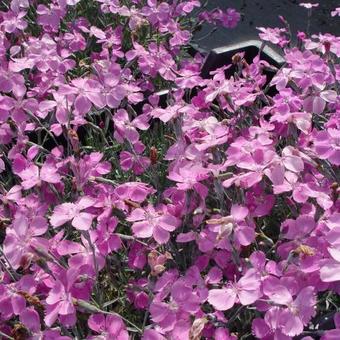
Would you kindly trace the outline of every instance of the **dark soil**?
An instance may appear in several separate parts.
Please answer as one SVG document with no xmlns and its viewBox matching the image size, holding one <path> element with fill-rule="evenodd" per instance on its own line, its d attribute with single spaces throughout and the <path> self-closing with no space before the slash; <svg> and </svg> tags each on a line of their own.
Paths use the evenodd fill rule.
<svg viewBox="0 0 340 340">
<path fill-rule="evenodd" d="M 340 36 L 340 17 L 331 17 L 330 12 L 340 5 L 340 0 L 305 0 L 301 1 L 297 0 L 210 0 L 207 9 L 218 7 L 225 10 L 229 7 L 237 9 L 242 15 L 242 20 L 236 28 L 232 29 L 219 28 L 215 33 L 201 40 L 198 40 L 207 34 L 212 28 L 207 25 L 199 32 L 195 35 L 200 47 L 209 50 L 218 47 L 239 42 L 250 39 L 258 39 L 258 32 L 255 28 L 260 26 L 269 27 L 282 27 L 283 25 L 277 16 L 282 15 L 290 24 L 292 32 L 302 31 L 306 32 L 308 14 L 308 10 L 298 5 L 302 2 L 310 2 L 312 3 L 319 2 L 319 8 L 313 8 L 310 29 L 310 33 L 329 33 Z"/>
</svg>

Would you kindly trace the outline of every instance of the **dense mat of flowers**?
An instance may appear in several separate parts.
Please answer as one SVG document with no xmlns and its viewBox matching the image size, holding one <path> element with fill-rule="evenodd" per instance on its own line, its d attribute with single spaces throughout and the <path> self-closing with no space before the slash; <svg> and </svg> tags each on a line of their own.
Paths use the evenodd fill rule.
<svg viewBox="0 0 340 340">
<path fill-rule="evenodd" d="M 0 227 L 0 339 L 142 339 L 146 340 L 253 339 L 340 339 L 340 210 L 339 193 L 340 135 L 339 66 L 340 38 L 329 34 L 309 36 L 300 31 L 294 40 L 283 17 L 278 28 L 258 27 L 260 38 L 281 47 L 286 62 L 278 69 L 258 57 L 247 63 L 243 53 L 235 55 L 230 65 L 213 71 L 206 80 L 200 74 L 205 58 L 193 50 L 192 34 L 204 22 L 231 28 L 239 24 L 240 14 L 233 9 L 208 11 L 199 1 L 115 0 L 14 0 L 0 3 Z M 339 8 L 329 13 L 329 20 L 338 20 Z M 306 16 L 318 8 L 305 3 Z"/>
</svg>

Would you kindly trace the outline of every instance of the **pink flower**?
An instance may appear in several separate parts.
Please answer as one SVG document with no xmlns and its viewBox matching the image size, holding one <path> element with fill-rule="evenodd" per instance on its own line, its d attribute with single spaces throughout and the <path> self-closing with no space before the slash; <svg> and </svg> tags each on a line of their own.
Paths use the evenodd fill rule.
<svg viewBox="0 0 340 340">
<path fill-rule="evenodd" d="M 279 280 L 272 277 L 264 281 L 263 288 L 264 295 L 267 295 L 272 302 L 278 305 L 283 305 L 287 308 L 280 308 L 274 307 L 267 312 L 269 317 L 270 313 L 273 318 L 275 318 L 276 325 L 275 327 L 267 325 L 274 330 L 279 329 L 284 334 L 288 336 L 295 336 L 301 334 L 305 325 L 306 325 L 315 314 L 315 308 L 316 300 L 314 287 L 310 286 L 303 288 L 294 300 L 289 290 L 285 286 L 281 285 Z"/>
<path fill-rule="evenodd" d="M 38 215 L 34 216 L 31 218 L 18 211 L 15 215 L 12 227 L 6 233 L 6 237 L 4 243 L 4 251 L 12 266 L 16 269 L 23 265 L 24 257 L 31 256 L 32 258 L 35 253 L 33 249 L 48 249 L 48 240 L 38 236 L 42 236 L 48 230 L 48 225 L 45 217 Z"/>
<path fill-rule="evenodd" d="M 133 234 L 138 237 L 143 238 L 148 238 L 153 236 L 157 243 L 162 244 L 166 243 L 169 240 L 170 236 L 169 232 L 174 231 L 180 224 L 180 220 L 168 213 L 160 210 L 156 210 L 152 205 L 148 205 L 145 209 L 139 208 L 133 210 L 131 214 L 127 217 L 127 221 L 133 222 L 132 227 Z"/>
<path fill-rule="evenodd" d="M 319 6 L 319 3 L 301 3 L 298 5 L 307 9 L 312 9 L 314 6 L 315 8 Z"/>
<path fill-rule="evenodd" d="M 145 115 L 141 115 L 131 121 L 127 112 L 123 109 L 119 109 L 114 116 L 113 119 L 116 128 L 114 134 L 114 136 L 118 142 L 123 143 L 125 139 L 133 145 L 139 140 L 139 133 L 137 132 L 137 128 L 143 130 L 147 130 L 149 126 L 148 123 L 149 118 Z"/>
<path fill-rule="evenodd" d="M 317 132 L 315 135 L 315 139 L 313 140 L 314 144 L 315 151 L 318 157 L 322 159 L 327 159 L 331 163 L 337 166 L 340 166 L 340 129 L 330 128 L 329 129 L 322 131 Z"/>
<path fill-rule="evenodd" d="M 38 313 L 33 307 L 31 307 L 24 309 L 20 314 L 20 322 L 21 322 L 29 329 L 34 332 L 37 331 L 39 331 L 41 326 L 40 323 L 40 317 Z"/>
<path fill-rule="evenodd" d="M 5 31 L 5 32 L 10 33 L 14 33 L 17 29 L 20 30 L 25 30 L 27 27 L 27 23 L 23 18 L 25 17 L 26 13 L 27 12 L 23 11 L 17 13 L 10 11 L 2 13 L 3 19 L 1 25 Z"/>
<path fill-rule="evenodd" d="M 335 8 L 335 10 L 331 12 L 331 16 L 333 17 L 338 16 L 340 16 L 340 7 L 336 7 L 338 8 Z"/>
<path fill-rule="evenodd" d="M 73 285 L 77 279 L 80 271 L 79 268 L 70 268 L 65 274 L 62 281 L 58 280 L 54 282 L 52 288 L 49 293 L 46 299 L 47 308 L 46 313 L 44 320 L 47 326 L 51 327 L 60 315 L 63 323 L 71 326 L 75 324 L 76 320 L 76 310 L 73 303 L 73 298 L 71 293 L 71 289 Z"/>
<path fill-rule="evenodd" d="M 119 237 L 113 233 L 116 228 L 118 221 L 115 217 L 111 217 L 113 218 L 101 220 L 97 225 L 97 228 L 90 232 L 98 249 L 103 256 L 106 256 L 113 251 L 117 251 L 121 246 L 121 241 Z"/>
<path fill-rule="evenodd" d="M 241 17 L 239 12 L 238 12 L 234 9 L 229 8 L 225 11 L 222 10 L 218 8 L 212 11 L 203 11 L 200 15 L 200 20 L 203 20 L 216 25 L 220 25 L 227 28 L 232 28 L 236 27 Z"/>
<path fill-rule="evenodd" d="M 145 266 L 147 262 L 146 255 L 147 252 L 145 247 L 136 241 L 135 243 L 133 243 L 128 254 L 128 264 L 130 268 L 137 269 L 143 269 Z"/>
<path fill-rule="evenodd" d="M 142 203 L 147 197 L 148 196 L 155 193 L 156 191 L 150 186 L 144 183 L 140 182 L 126 182 L 116 187 L 115 190 L 116 195 L 122 200 L 131 200 L 135 202 Z"/>
<path fill-rule="evenodd" d="M 121 168 L 125 171 L 132 170 L 136 175 L 140 175 L 150 166 L 151 162 L 149 158 L 147 157 L 143 157 L 141 154 L 144 152 L 145 148 L 144 144 L 140 142 L 136 142 L 132 147 L 133 149 L 133 153 L 128 152 L 123 150 L 120 154 L 120 162 Z"/>
<path fill-rule="evenodd" d="M 260 285 L 261 285 L 258 275 L 255 270 L 251 269 L 246 272 L 237 283 L 230 283 L 226 288 L 218 289 L 213 289 L 209 291 L 208 301 L 216 310 L 223 311 L 227 310 L 233 307 L 235 303 L 239 302 L 243 305 L 249 305 L 253 303 L 261 297 Z"/>
<path fill-rule="evenodd" d="M 230 28 L 235 28 L 239 22 L 241 17 L 240 13 L 235 10 L 236 9 L 228 8 L 226 11 L 221 13 L 222 14 L 218 16 L 218 19 L 216 17 L 214 18 L 218 20 L 219 20 L 223 27 Z"/>
<path fill-rule="evenodd" d="M 37 8 L 37 12 L 38 16 L 37 23 L 43 26 L 43 28 L 47 31 L 52 31 L 56 32 L 57 31 L 60 24 L 60 21 L 64 13 L 64 10 L 60 7 L 52 4 L 48 7 L 44 5 L 38 5 Z"/>
<path fill-rule="evenodd" d="M 75 178 L 77 188 L 81 189 L 90 181 L 92 177 L 100 177 L 109 173 L 111 169 L 111 164 L 107 161 L 102 161 L 103 154 L 99 152 L 93 152 L 86 155 L 82 158 L 78 160 L 76 160 L 73 158 L 70 159 L 70 166 Z"/>
<path fill-rule="evenodd" d="M 308 112 L 317 114 L 321 114 L 324 112 L 327 103 L 335 103 L 337 100 L 337 95 L 336 91 L 332 90 L 324 90 L 323 87 L 319 87 L 319 91 L 316 91 L 314 95 L 305 98 L 304 103 L 304 109 Z"/>
<path fill-rule="evenodd" d="M 286 29 L 282 28 L 271 28 L 257 27 L 257 29 L 261 32 L 259 35 L 262 40 L 275 44 L 282 46 L 286 45 L 289 42 L 285 39 L 287 39 L 285 35 L 286 31 Z"/>
<path fill-rule="evenodd" d="M 94 233 L 90 233 L 91 243 L 83 236 L 81 236 L 81 242 L 75 242 L 68 240 L 64 239 L 59 242 L 56 249 L 59 256 L 70 255 L 68 262 L 69 266 L 77 268 L 86 265 L 90 268 L 101 270 L 105 264 L 104 257 L 99 251 L 96 244 L 94 244 L 96 235 Z"/>
<path fill-rule="evenodd" d="M 36 291 L 36 284 L 33 275 L 24 275 L 18 282 L 7 284 L 4 281 L 0 286 L 0 314 L 3 319 L 10 319 L 14 315 L 23 315 L 27 311 L 26 306 L 26 300 L 20 292 L 25 292 L 30 295 L 33 295 Z"/>
<path fill-rule="evenodd" d="M 177 182 L 177 187 L 181 190 L 185 190 L 194 189 L 204 198 L 207 194 L 207 187 L 199 182 L 209 177 L 209 170 L 202 167 L 202 165 L 198 163 L 196 164 L 192 162 L 187 161 L 183 161 L 178 163 L 169 173 L 168 178 L 176 182 Z"/>
<path fill-rule="evenodd" d="M 63 203 L 60 205 L 56 206 L 50 218 L 50 222 L 53 227 L 58 227 L 64 224 L 69 221 L 73 221 L 71 223 L 73 227 L 79 230 L 86 230 L 90 229 L 93 220 L 95 216 L 89 213 L 82 211 L 94 205 L 95 201 L 92 197 L 84 196 L 76 203 Z"/>
<path fill-rule="evenodd" d="M 125 151 L 124 151 L 120 153 L 120 165 L 123 170 L 126 171 L 132 170 L 136 175 L 140 175 L 145 172 L 146 169 L 150 166 L 151 162 L 149 158 L 141 156 L 142 155 L 135 154 Z"/>
<path fill-rule="evenodd" d="M 88 325 L 90 329 L 101 335 L 91 336 L 90 335 L 89 339 L 98 340 L 109 340 L 113 339 L 122 340 L 128 340 L 129 338 L 128 333 L 122 319 L 117 316 L 113 315 L 107 315 L 106 317 L 102 314 L 92 314 L 88 320 Z"/>
<path fill-rule="evenodd" d="M 219 218 L 215 218 L 205 221 L 210 225 L 209 229 L 215 232 L 218 232 L 217 240 L 221 240 L 221 247 L 224 240 L 228 238 L 231 238 L 236 241 L 239 245 L 247 246 L 253 242 L 255 238 L 254 228 L 250 227 L 246 222 L 246 218 L 250 212 L 246 207 L 238 205 L 232 205 L 230 213 L 232 215 Z"/>
<path fill-rule="evenodd" d="M 340 281 L 340 264 L 338 261 L 330 259 L 331 260 L 326 260 L 322 262 L 322 265 L 320 269 L 320 277 L 323 282 L 333 282 Z M 334 250 L 333 251 L 331 247 L 331 255 L 332 253 L 335 258 L 338 255 L 336 249 Z"/>
<path fill-rule="evenodd" d="M 89 112 L 93 104 L 98 108 L 103 108 L 105 105 L 105 100 L 101 84 L 97 81 L 93 79 L 78 78 L 72 80 L 70 85 L 60 85 L 58 92 L 63 95 L 68 95 L 72 94 L 76 96 L 74 102 L 74 106 L 78 115 L 84 115 Z"/>
<path fill-rule="evenodd" d="M 184 280 L 177 280 L 173 285 L 171 289 L 171 295 L 173 300 L 177 307 L 189 313 L 194 314 L 199 310 L 200 306 L 200 298 L 198 292 L 193 291 L 192 284 L 183 279 Z"/>
<path fill-rule="evenodd" d="M 61 183 L 61 177 L 58 173 L 58 170 L 53 162 L 46 162 L 42 165 L 41 169 L 34 164 L 29 165 L 29 166 L 18 174 L 22 180 L 21 184 L 23 188 L 27 190 L 32 188 L 35 186 L 41 186 L 42 181 L 53 184 Z"/>
<path fill-rule="evenodd" d="M 243 153 L 233 147 L 226 152 L 231 154 L 230 159 L 226 163 L 227 165 L 236 164 L 236 166 L 242 169 L 249 170 L 241 175 L 235 175 L 229 179 L 226 180 L 222 183 L 224 187 L 228 188 L 234 183 L 242 186 L 248 188 L 253 186 L 261 181 L 263 176 L 267 173 L 268 169 L 274 162 L 278 155 L 270 148 L 262 148 L 256 149 L 251 152 L 245 152 Z M 232 154 L 235 149 L 235 155 Z M 235 160 L 231 159 L 235 157 Z"/>
</svg>

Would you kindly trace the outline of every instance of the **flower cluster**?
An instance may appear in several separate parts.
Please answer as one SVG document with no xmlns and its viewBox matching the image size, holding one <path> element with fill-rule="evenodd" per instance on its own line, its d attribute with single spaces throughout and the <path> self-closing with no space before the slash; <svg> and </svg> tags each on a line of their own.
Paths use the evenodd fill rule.
<svg viewBox="0 0 340 340">
<path fill-rule="evenodd" d="M 194 31 L 204 22 L 231 28 L 238 24 L 241 15 L 233 9 L 206 11 L 197 0 L 169 1 L 143 0 L 57 0 L 40 2 L 33 0 L 13 0 L 0 5 L 0 26 L 0 339 L 104 339 L 185 340 L 211 339 L 224 340 L 251 337 L 262 339 L 292 339 L 297 336 L 306 340 L 320 337 L 324 340 L 340 338 L 339 292 L 340 274 L 340 109 L 339 92 L 340 70 L 340 38 L 330 34 L 308 35 L 300 31 L 296 48 L 288 28 L 258 28 L 264 43 L 271 42 L 281 47 L 285 63 L 279 67 L 260 59 L 260 54 L 250 61 L 243 52 L 234 56 L 230 65 L 211 71 L 209 77 L 203 78 L 204 57 L 188 48 Z M 226 69 L 233 70 L 231 78 L 226 76 Z M 317 4 L 300 4 L 309 9 Z M 329 15 L 337 16 L 338 8 Z"/>
</svg>

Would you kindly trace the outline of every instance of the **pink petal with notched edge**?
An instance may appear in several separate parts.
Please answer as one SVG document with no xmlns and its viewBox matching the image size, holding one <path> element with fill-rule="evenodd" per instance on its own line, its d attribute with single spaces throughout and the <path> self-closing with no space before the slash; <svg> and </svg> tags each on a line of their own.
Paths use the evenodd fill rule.
<svg viewBox="0 0 340 340">
<path fill-rule="evenodd" d="M 72 303 L 71 303 L 67 300 L 63 300 L 65 301 L 60 302 L 59 307 L 59 314 L 64 315 L 66 315 L 71 314 L 75 312 L 75 309 Z"/>
<path fill-rule="evenodd" d="M 222 279 L 223 275 L 222 271 L 218 267 L 214 267 L 210 269 L 205 279 L 207 283 L 211 284 L 215 284 L 219 283 Z"/>
<path fill-rule="evenodd" d="M 77 207 L 81 210 L 94 206 L 94 205 L 96 201 L 94 198 L 87 196 L 83 196 L 79 201 L 77 204 Z"/>
<path fill-rule="evenodd" d="M 90 329 L 96 332 L 101 333 L 106 330 L 106 325 L 105 316 L 102 314 L 98 313 L 90 316 L 90 317 L 88 320 L 88 325 Z"/>
<path fill-rule="evenodd" d="M 92 106 L 90 101 L 86 97 L 82 95 L 78 95 L 76 99 L 75 98 L 74 106 L 80 115 L 83 115 L 89 112 Z"/>
<path fill-rule="evenodd" d="M 125 326 L 121 318 L 117 316 L 113 315 L 108 315 L 106 321 L 106 326 L 108 333 L 112 336 L 116 336 L 117 338 L 117 340 L 122 339 L 124 339 L 125 336 L 127 336 L 125 328 Z M 125 338 L 128 340 L 128 337 Z"/>
<path fill-rule="evenodd" d="M 169 241 L 170 236 L 169 232 L 165 230 L 158 226 L 156 226 L 153 231 L 153 236 L 154 238 L 158 244 L 163 244 Z"/>
<path fill-rule="evenodd" d="M 146 211 L 144 209 L 140 208 L 135 208 L 131 213 L 126 219 L 127 221 L 131 222 L 140 221 L 144 221 L 146 217 Z"/>
<path fill-rule="evenodd" d="M 339 245 L 340 247 L 340 228 L 334 228 L 329 231 L 326 236 L 326 239 L 330 244 L 335 245 Z"/>
<path fill-rule="evenodd" d="M 39 330 L 40 330 L 40 319 L 39 314 L 32 308 L 28 308 L 30 309 L 25 309 L 25 310 L 21 312 L 19 317 L 21 322 L 28 328 L 32 331 L 35 332 Z"/>
<path fill-rule="evenodd" d="M 333 150 L 333 151 L 329 157 L 328 158 L 329 161 L 333 164 L 337 166 L 339 166 L 340 164 L 340 150 Z"/>
<path fill-rule="evenodd" d="M 241 183 L 241 185 L 245 187 L 245 188 L 249 188 L 258 183 L 262 180 L 262 176 L 263 176 L 262 172 L 248 172 L 250 173 L 246 173 L 238 177 Z"/>
<path fill-rule="evenodd" d="M 259 280 L 259 276 L 255 270 L 255 269 L 251 268 L 253 269 L 249 269 L 240 279 L 237 284 L 237 285 L 240 289 L 251 290 L 256 290 L 260 288 L 260 284 L 261 284 Z"/>
<path fill-rule="evenodd" d="M 44 320 L 46 325 L 49 327 L 51 327 L 57 319 L 58 317 L 59 308 L 59 304 L 57 303 L 56 305 L 52 306 L 48 306 L 46 312 Z"/>
<path fill-rule="evenodd" d="M 269 327 L 263 319 L 257 318 L 253 320 L 252 325 L 252 332 L 257 338 L 262 339 L 269 335 L 271 331 Z"/>
<path fill-rule="evenodd" d="M 242 305 L 249 305 L 255 302 L 259 298 L 261 297 L 261 293 L 260 290 L 240 290 L 238 294 L 238 297 Z"/>
<path fill-rule="evenodd" d="M 227 310 L 233 307 L 236 301 L 236 292 L 232 289 L 213 289 L 209 291 L 208 301 L 216 310 L 223 311 Z"/>
<path fill-rule="evenodd" d="M 52 289 L 50 291 L 46 299 L 46 303 L 49 305 L 53 305 L 59 302 L 63 293 L 64 293 L 64 286 L 60 283 L 62 282 L 57 281 L 54 285 Z"/>
<path fill-rule="evenodd" d="M 325 263 L 322 266 L 320 270 L 320 279 L 324 282 L 331 282 L 340 281 L 340 263 L 330 260 Z"/>
<path fill-rule="evenodd" d="M 246 246 L 247 246 L 252 243 L 255 239 L 255 232 L 253 228 L 246 226 L 238 226 L 235 232 L 235 234 L 236 238 L 241 245 Z"/>
<path fill-rule="evenodd" d="M 72 226 L 77 229 L 80 230 L 89 230 L 91 227 L 92 222 L 94 218 L 94 215 L 85 212 L 81 212 L 76 215 L 72 221 Z"/>
<path fill-rule="evenodd" d="M 142 340 L 166 340 L 166 338 L 162 335 L 156 331 L 152 329 L 148 329 L 144 331 L 143 335 Z"/>
<path fill-rule="evenodd" d="M 290 170 L 290 171 L 298 173 L 304 170 L 304 163 L 302 159 L 300 157 L 291 155 L 292 156 L 285 156 L 283 159 L 283 163 L 286 169 Z"/>
<path fill-rule="evenodd" d="M 333 90 L 325 90 L 327 91 L 323 91 L 320 93 L 320 97 L 327 102 L 331 103 L 335 103 L 337 99 L 337 92 Z"/>
<path fill-rule="evenodd" d="M 152 236 L 154 227 L 147 221 L 138 221 L 140 222 L 135 222 L 132 226 L 132 230 L 135 236 L 143 238 L 147 238 Z"/>
<path fill-rule="evenodd" d="M 337 261 L 340 262 L 340 248 L 339 246 L 337 247 L 328 247 L 327 249 L 332 258 Z"/>
<path fill-rule="evenodd" d="M 57 251 L 60 256 L 63 256 L 78 253 L 82 252 L 84 249 L 84 247 L 80 244 L 79 243 L 67 240 L 61 240 L 57 246 Z"/>
<path fill-rule="evenodd" d="M 18 315 L 20 314 L 25 307 L 26 306 L 26 302 L 23 296 L 17 294 L 13 294 L 11 298 L 11 302 L 13 310 L 14 313 Z"/>
<path fill-rule="evenodd" d="M 27 233 L 28 227 L 29 229 L 29 225 L 28 218 L 24 215 L 19 213 L 15 215 L 15 218 L 13 223 L 13 227 L 16 233 L 19 237 L 25 237 Z"/>
<path fill-rule="evenodd" d="M 282 164 L 276 164 L 275 166 L 270 169 L 269 177 L 275 186 L 276 185 L 282 185 L 284 182 L 285 176 L 284 178 L 285 170 Z"/>
<path fill-rule="evenodd" d="M 131 127 L 126 127 L 124 131 L 124 136 L 127 140 L 133 144 L 137 142 L 139 138 L 139 134 L 135 128 Z"/>
<path fill-rule="evenodd" d="M 88 92 L 87 91 L 86 96 L 97 108 L 102 108 L 104 107 L 106 103 L 104 95 L 98 92 L 96 93 Z"/>
<path fill-rule="evenodd" d="M 263 287 L 263 291 L 268 297 L 271 301 L 277 304 L 282 305 L 287 305 L 291 303 L 292 301 L 292 296 L 288 290 L 285 286 L 281 285 L 279 281 L 275 284 L 273 284 L 272 280 L 266 280 L 264 283 Z"/>
<path fill-rule="evenodd" d="M 298 335 L 302 333 L 304 328 L 303 324 L 301 320 L 298 316 L 294 315 L 288 310 L 283 310 L 281 314 L 282 321 L 281 321 L 283 325 L 282 330 L 282 331 L 285 335 L 293 337 Z"/>
<path fill-rule="evenodd" d="M 113 95 L 113 94 L 108 93 L 110 94 L 107 94 L 106 99 L 107 106 L 110 106 L 108 107 L 115 109 L 113 108 L 118 108 L 120 104 L 121 101 L 116 99 Z"/>
<path fill-rule="evenodd" d="M 231 210 L 231 214 L 233 218 L 237 221 L 242 221 L 246 218 L 249 213 L 249 209 L 243 206 L 237 205 L 232 205 Z"/>
<path fill-rule="evenodd" d="M 42 167 L 40 171 L 40 176 L 41 180 L 45 181 L 45 182 L 54 184 L 59 183 L 60 183 L 61 179 L 61 176 L 57 173 L 57 169 L 51 164 L 47 164 L 45 163 Z"/>
<path fill-rule="evenodd" d="M 152 303 L 150 307 L 150 313 L 153 321 L 157 323 L 162 322 L 165 318 L 169 316 L 169 306 L 165 303 L 159 302 L 155 302 L 157 303 Z"/>
<path fill-rule="evenodd" d="M 34 236 L 38 236 L 42 235 L 47 231 L 48 227 L 47 221 L 45 217 L 39 216 L 37 216 L 33 218 L 30 224 L 30 228 L 33 230 L 33 234 Z"/>
<path fill-rule="evenodd" d="M 297 297 L 294 302 L 294 306 L 296 306 L 299 311 L 299 316 L 301 320 L 304 324 L 307 324 L 311 318 L 315 315 L 316 296 L 314 287 L 310 286 L 307 286 L 300 291 Z"/>
<path fill-rule="evenodd" d="M 58 227 L 71 220 L 75 217 L 76 211 L 76 205 L 72 203 L 63 203 L 55 208 L 51 217 L 50 218 L 50 222 L 53 227 Z"/>
<path fill-rule="evenodd" d="M 161 228 L 166 230 L 169 231 L 174 231 L 179 225 L 179 220 L 175 217 L 171 215 L 162 215 L 159 219 L 158 217 L 157 223 Z"/>
<path fill-rule="evenodd" d="M 186 233 L 182 233 L 178 234 L 177 239 L 176 237 L 176 242 L 183 243 L 189 242 L 195 240 L 196 236 L 197 235 L 193 232 L 190 232 Z"/>
<path fill-rule="evenodd" d="M 34 165 L 32 165 L 30 166 L 21 172 L 20 171 L 19 175 L 23 181 L 22 182 L 21 184 L 23 188 L 27 190 L 32 188 L 38 184 L 40 183 L 39 173 L 39 169 L 38 166 Z"/>
<path fill-rule="evenodd" d="M 325 109 L 326 105 L 326 101 L 320 97 L 316 96 L 318 97 L 314 97 L 312 107 L 313 113 L 318 114 L 322 114 Z"/>
</svg>

